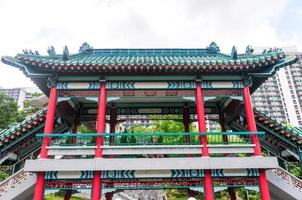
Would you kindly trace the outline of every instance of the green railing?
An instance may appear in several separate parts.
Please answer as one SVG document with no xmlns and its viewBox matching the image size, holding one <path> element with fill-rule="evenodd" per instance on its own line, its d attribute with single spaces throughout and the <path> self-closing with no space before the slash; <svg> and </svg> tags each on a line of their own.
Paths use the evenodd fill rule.
<svg viewBox="0 0 302 200">
<path fill-rule="evenodd" d="M 252 134 L 262 136 L 264 135 L 264 132 L 202 132 L 168 133 L 160 133 L 158 132 L 154 133 L 105 133 L 101 134 L 95 133 L 68 133 L 56 134 L 36 134 L 37 138 L 41 141 L 43 137 L 50 138 L 50 146 L 94 146 L 96 137 L 104 137 L 104 145 L 109 145 L 110 137 L 114 138 L 114 143 L 110 144 L 115 146 L 122 145 L 179 145 L 196 144 L 200 144 L 198 137 L 207 135 L 209 145 L 210 144 L 250 144 L 249 136 Z M 191 142 L 189 143 L 184 140 L 185 136 L 191 136 Z"/>
</svg>

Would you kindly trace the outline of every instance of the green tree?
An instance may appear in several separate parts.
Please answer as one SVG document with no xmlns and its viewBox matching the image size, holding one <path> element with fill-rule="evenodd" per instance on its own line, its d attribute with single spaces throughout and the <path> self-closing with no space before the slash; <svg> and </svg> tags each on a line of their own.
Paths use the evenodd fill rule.
<svg viewBox="0 0 302 200">
<path fill-rule="evenodd" d="M 18 106 L 16 101 L 12 98 L 3 93 L 0 93 L 0 129 L 2 129 L 7 128 L 9 124 L 16 122 L 16 117 L 18 113 Z"/>
</svg>

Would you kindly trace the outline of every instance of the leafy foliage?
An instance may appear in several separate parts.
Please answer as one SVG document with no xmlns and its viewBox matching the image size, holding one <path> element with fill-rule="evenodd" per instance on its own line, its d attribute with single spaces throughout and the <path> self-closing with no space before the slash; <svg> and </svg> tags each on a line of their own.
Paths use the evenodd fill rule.
<svg viewBox="0 0 302 200">
<path fill-rule="evenodd" d="M 51 193 L 45 196 L 45 200 L 60 200 L 64 199 L 64 192 L 62 191 L 58 191 L 60 192 L 52 193 Z M 88 200 L 87 198 L 81 197 L 73 197 L 73 196 L 69 199 L 72 200 Z"/>
<path fill-rule="evenodd" d="M 18 106 L 16 101 L 12 98 L 3 93 L 0 93 L 0 129 L 2 129 L 7 128 L 9 124 L 16 122 L 16 117 L 18 114 Z"/>
</svg>

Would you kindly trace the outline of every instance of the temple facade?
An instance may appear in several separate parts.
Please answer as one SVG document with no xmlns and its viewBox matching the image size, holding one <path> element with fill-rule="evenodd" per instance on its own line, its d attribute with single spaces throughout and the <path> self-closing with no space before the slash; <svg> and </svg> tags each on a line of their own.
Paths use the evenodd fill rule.
<svg viewBox="0 0 302 200">
<path fill-rule="evenodd" d="M 14 57 L 2 56 L 2 62 L 22 70 L 49 98 L 48 107 L 43 111 L 45 115 L 43 130 L 32 135 L 32 140 L 38 141 L 39 153 L 32 159 L 26 161 L 24 171 L 36 174 L 34 200 L 42 200 L 47 191 L 60 190 L 65 191 L 65 199 L 70 199 L 74 191 L 90 191 L 92 200 L 100 200 L 102 194 L 109 200 L 113 197 L 114 191 L 180 188 L 188 188 L 188 196 L 194 196 L 196 192 L 202 192 L 206 200 L 214 200 L 216 191 L 228 189 L 232 200 L 236 198 L 233 189 L 238 187 L 259 188 L 262 200 L 271 199 L 265 170 L 279 168 L 277 157 L 262 153 L 263 140 L 270 144 L 276 141 L 284 145 L 276 146 L 277 151 L 285 147 L 301 156 L 302 137 L 293 134 L 287 137 L 298 143 L 292 146 L 279 142 L 278 137 L 267 135 L 267 129 L 259 130 L 255 116 L 259 120 L 265 120 L 260 113 L 254 112 L 251 101 L 251 95 L 262 83 L 279 69 L 297 61 L 296 56 L 287 56 L 279 49 L 273 49 L 260 54 L 255 54 L 249 45 L 244 54 L 238 54 L 234 46 L 230 54 L 221 53 L 216 43 L 212 42 L 208 47 L 196 49 L 94 49 L 85 42 L 81 47 L 79 53 L 69 54 L 68 47 L 64 49 L 63 54 L 56 54 L 54 47 L 49 48 L 47 57 L 27 51 Z M 182 116 L 184 130 L 180 133 L 117 133 L 116 125 L 132 115 L 136 120 L 150 115 L 155 116 Z M 221 132 L 206 132 L 206 117 L 219 123 L 221 127 Z M 95 131 L 90 133 L 78 133 L 78 128 L 80 123 L 86 123 Z M 1 138 L 0 145 L 4 146 L 16 138 L 7 133 Z M 180 136 L 184 139 L 173 143 L 158 140 L 158 138 L 171 138 Z M 189 124 L 196 121 L 198 125 L 198 132 L 190 132 Z M 135 138 L 130 142 L 125 141 L 125 137 Z M 105 131 L 106 122 L 109 126 L 110 131 Z"/>
</svg>

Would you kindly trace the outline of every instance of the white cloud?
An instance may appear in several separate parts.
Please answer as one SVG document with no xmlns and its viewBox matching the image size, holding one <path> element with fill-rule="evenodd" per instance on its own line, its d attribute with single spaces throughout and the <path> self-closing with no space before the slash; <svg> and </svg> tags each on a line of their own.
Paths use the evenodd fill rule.
<svg viewBox="0 0 302 200">
<path fill-rule="evenodd" d="M 293 34 L 291 39 L 284 40 L 279 38 L 274 22 L 279 19 L 280 14 L 285 12 L 290 0 L 255 0 L 251 1 L 233 0 L 158 0 L 115 0 L 65 1 L 55 0 L 49 1 L 29 0 L 25 1 L 19 0 L 1 0 L 0 5 L 0 22 L 1 26 L 0 39 L 0 55 L 14 55 L 25 48 L 37 50 L 45 54 L 48 45 L 54 45 L 57 52 L 61 53 L 64 45 L 68 45 L 71 52 L 76 52 L 82 42 L 86 41 L 96 48 L 133 47 L 206 47 L 211 41 L 215 40 L 224 52 L 229 53 L 233 44 L 242 52 L 247 45 L 260 46 L 279 46 L 299 44 L 299 34 Z M 7 87 L 30 85 L 22 73 L 1 63 L 0 68 L 0 86 Z"/>
</svg>

